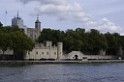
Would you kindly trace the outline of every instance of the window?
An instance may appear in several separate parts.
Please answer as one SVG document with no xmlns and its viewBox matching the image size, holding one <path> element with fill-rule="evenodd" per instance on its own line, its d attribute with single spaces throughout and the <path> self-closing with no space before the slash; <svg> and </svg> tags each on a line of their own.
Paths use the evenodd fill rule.
<svg viewBox="0 0 124 82">
<path fill-rule="evenodd" d="M 38 54 L 38 52 L 35 53 Z"/>
<path fill-rule="evenodd" d="M 30 55 L 30 52 L 27 53 Z"/>
<path fill-rule="evenodd" d="M 47 52 L 47 56 L 49 53 L 50 52 Z"/>
<path fill-rule="evenodd" d="M 56 52 L 54 52 L 54 55 L 56 55 Z"/>
<path fill-rule="evenodd" d="M 44 54 L 44 52 L 41 53 Z"/>
</svg>

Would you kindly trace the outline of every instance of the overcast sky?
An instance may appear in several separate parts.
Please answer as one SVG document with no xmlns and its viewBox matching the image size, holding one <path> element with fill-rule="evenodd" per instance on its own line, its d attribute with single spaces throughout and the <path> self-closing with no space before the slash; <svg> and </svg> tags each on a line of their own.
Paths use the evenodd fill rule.
<svg viewBox="0 0 124 82">
<path fill-rule="evenodd" d="M 48 28 L 64 30 L 69 29 L 74 29 L 80 27 L 80 28 L 84 28 L 88 30 L 94 28 L 99 30 L 102 32 L 117 32 L 123 34 L 124 34 L 124 0 L 83 0 L 0 0 L 0 20 L 5 26 L 5 13 L 7 9 L 6 24 L 7 25 L 11 25 L 11 20 L 17 13 L 18 10 L 19 12 L 19 16 L 24 20 L 24 24 L 28 27 L 34 27 L 34 23 L 36 19 L 37 15 L 39 15 L 39 18 L 42 23 L 42 28 Z"/>
</svg>

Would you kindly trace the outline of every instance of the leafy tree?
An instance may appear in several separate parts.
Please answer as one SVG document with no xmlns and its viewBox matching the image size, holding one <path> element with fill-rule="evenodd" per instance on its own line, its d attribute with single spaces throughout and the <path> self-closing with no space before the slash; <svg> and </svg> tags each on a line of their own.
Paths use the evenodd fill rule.
<svg viewBox="0 0 124 82">
<path fill-rule="evenodd" d="M 115 53 L 115 55 L 118 53 L 116 53 L 120 46 L 124 49 L 124 37 L 119 35 L 118 33 L 112 33 L 114 34 L 108 33 L 103 34 L 99 32 L 99 31 L 95 29 L 91 29 L 89 32 L 85 32 L 85 29 L 79 28 L 76 29 L 75 30 L 69 29 L 64 32 L 64 31 L 49 29 L 43 29 L 43 31 L 41 33 L 39 40 L 39 42 L 43 42 L 48 40 L 49 41 L 53 41 L 54 45 L 55 44 L 59 41 L 62 41 L 64 46 L 62 47 L 64 47 L 64 51 L 67 53 L 68 53 L 74 50 L 78 50 L 81 51 L 86 54 L 98 55 L 101 49 L 102 50 L 106 50 L 108 53 L 108 51 L 111 52 L 106 54 L 111 54 Z"/>
<path fill-rule="evenodd" d="M 34 45 L 31 39 L 20 29 L 16 26 L 6 26 L 4 27 L 0 27 L 0 48 L 3 52 L 3 56 L 5 52 L 5 51 L 9 49 L 13 50 L 14 51 L 14 55 L 17 54 L 28 51 L 28 50 L 32 50 Z"/>
<path fill-rule="evenodd" d="M 120 46 L 120 44 L 119 39 L 120 35 L 116 33 L 110 34 L 112 33 L 106 33 L 105 35 L 107 42 L 108 45 L 107 52 L 108 55 L 117 55 L 117 52 Z"/>
<path fill-rule="evenodd" d="M 6 50 L 9 49 L 10 44 L 9 40 L 10 42 L 10 35 L 7 33 L 0 32 L 0 48 L 2 51 L 3 52 L 2 57 L 3 57 Z"/>
</svg>

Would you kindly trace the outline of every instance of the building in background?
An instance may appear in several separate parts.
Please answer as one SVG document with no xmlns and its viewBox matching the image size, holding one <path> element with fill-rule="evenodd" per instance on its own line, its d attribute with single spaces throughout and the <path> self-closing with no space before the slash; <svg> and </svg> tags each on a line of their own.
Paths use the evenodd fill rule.
<svg viewBox="0 0 124 82">
<path fill-rule="evenodd" d="M 30 28 L 25 25 L 24 26 L 23 20 L 20 16 L 19 18 L 19 13 L 17 13 L 17 17 L 14 17 L 12 20 L 12 26 L 15 25 L 16 25 L 20 28 L 24 30 L 25 34 L 30 37 L 33 41 L 36 41 L 40 35 L 41 29 L 41 22 L 39 21 L 39 17 L 37 17 L 37 19 L 35 23 L 35 27 L 34 28 Z"/>
<path fill-rule="evenodd" d="M 36 43 L 36 40 L 39 38 L 41 30 L 41 23 L 39 19 L 39 18 L 38 16 L 35 23 L 35 27 L 34 28 L 30 28 L 25 25 L 24 26 L 23 20 L 20 16 L 19 18 L 19 14 L 17 12 L 17 17 L 14 17 L 12 20 L 12 25 L 16 25 L 20 28 L 24 30 L 25 34 L 29 37 L 35 42 L 35 46 L 33 50 L 32 51 L 28 51 L 25 55 L 25 58 L 23 59 L 30 60 L 43 60 L 41 59 L 45 60 L 43 59 L 47 60 L 45 59 L 59 60 L 63 59 L 64 60 L 83 60 L 92 59 L 90 60 L 94 59 L 92 60 L 99 59 L 97 60 L 112 59 L 117 59 L 117 57 L 113 56 L 108 56 L 104 54 L 106 54 L 105 51 L 101 50 L 100 53 L 100 55 L 84 55 L 82 52 L 78 51 L 73 51 L 69 53 L 65 54 L 63 54 L 63 44 L 62 42 L 58 42 L 56 47 L 54 44 L 54 47 L 51 41 L 47 41 L 44 43 Z M 13 51 L 11 50 L 6 50 L 8 51 L 4 53 L 9 56 L 7 57 L 9 58 L 13 56 Z M 122 52 L 121 47 L 119 53 L 122 54 Z M 2 54 L 2 52 L 0 49 L 0 54 Z"/>
<path fill-rule="evenodd" d="M 26 24 L 25 26 L 21 17 L 19 17 L 19 13 L 17 11 L 17 17 L 14 17 L 12 20 L 12 26 L 13 26 L 17 25 L 19 28 L 24 29 L 25 34 L 27 34 L 27 28 Z"/>
<path fill-rule="evenodd" d="M 25 56 L 25 59 L 32 59 L 30 60 L 34 59 L 32 60 L 39 59 L 62 59 L 63 49 L 63 44 L 62 42 L 58 42 L 57 46 L 52 46 L 52 42 L 51 41 L 47 41 L 44 43 L 36 43 L 35 41 L 39 38 L 41 30 L 41 23 L 39 19 L 39 18 L 38 16 L 35 23 L 35 27 L 34 28 L 30 28 L 25 25 L 24 26 L 23 20 L 20 16 L 19 18 L 19 14 L 17 12 L 17 17 L 14 17 L 12 20 L 12 25 L 17 25 L 19 28 L 24 29 L 25 34 L 32 39 L 35 43 L 35 47 L 32 51 L 28 51 Z"/>
</svg>

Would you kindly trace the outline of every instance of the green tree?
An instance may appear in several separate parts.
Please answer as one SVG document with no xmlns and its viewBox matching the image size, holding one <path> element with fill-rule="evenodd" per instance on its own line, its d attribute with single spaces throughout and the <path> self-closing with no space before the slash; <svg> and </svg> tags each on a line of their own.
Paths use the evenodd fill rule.
<svg viewBox="0 0 124 82">
<path fill-rule="evenodd" d="M 121 43 L 119 42 L 120 40 L 120 35 L 117 33 L 113 33 L 113 34 L 108 32 L 108 33 L 105 34 L 105 35 L 107 42 L 108 45 L 107 52 L 108 55 L 117 55 L 117 53 Z"/>
<path fill-rule="evenodd" d="M 13 50 L 14 51 L 14 55 L 18 53 L 19 54 L 18 52 L 20 52 L 20 54 L 22 55 L 24 54 L 21 54 L 23 52 L 25 52 L 33 49 L 34 45 L 34 44 L 30 38 L 24 33 L 22 29 L 20 29 L 16 26 L 6 26 L 4 27 L 0 27 L 0 48 L 3 52 L 3 56 L 5 52 L 5 51 L 9 49 Z"/>
<path fill-rule="evenodd" d="M 94 55 L 98 55 L 100 50 L 102 50 L 100 49 L 106 50 L 107 46 L 107 42 L 105 36 L 98 31 L 99 30 L 91 29 L 90 33 L 88 35 L 88 41 L 89 39 L 88 44 L 90 45 L 88 45 L 91 50 L 92 48 L 92 54 Z"/>
<path fill-rule="evenodd" d="M 10 43 L 10 35 L 7 33 L 0 32 L 0 49 L 1 49 L 3 53 L 2 56 L 3 59 L 4 55 L 4 54 L 7 49 L 9 49 Z"/>
<path fill-rule="evenodd" d="M 15 57 L 17 54 L 17 58 L 20 52 L 20 54 L 25 54 L 25 52 L 30 51 L 33 49 L 34 45 L 31 39 L 24 34 L 23 32 L 17 31 L 15 32 L 13 32 L 9 35 L 11 35 L 11 46 L 10 47 L 14 52 Z"/>
</svg>

